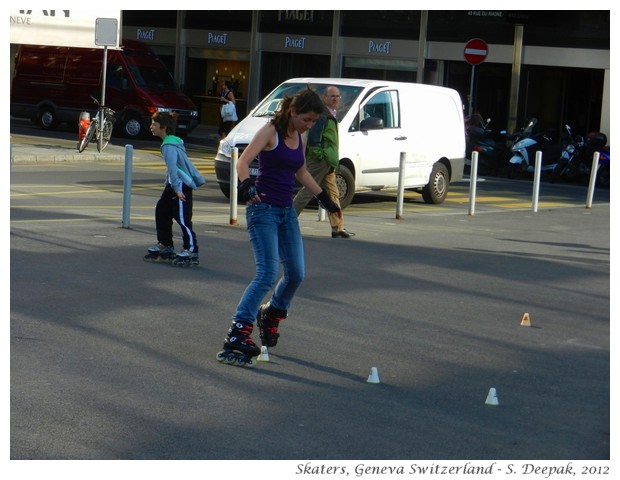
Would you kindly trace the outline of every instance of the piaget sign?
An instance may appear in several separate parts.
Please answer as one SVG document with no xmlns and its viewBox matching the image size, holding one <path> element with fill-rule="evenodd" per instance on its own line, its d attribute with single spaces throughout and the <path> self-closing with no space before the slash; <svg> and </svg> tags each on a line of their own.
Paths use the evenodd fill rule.
<svg viewBox="0 0 620 480">
<path fill-rule="evenodd" d="M 372 40 L 368 42 L 368 53 L 374 53 L 389 54 L 390 52 L 392 42 L 388 41 L 382 42 L 372 41 Z"/>
<path fill-rule="evenodd" d="M 227 45 L 227 41 L 228 33 L 223 33 L 217 34 L 210 32 L 208 34 L 207 44 L 223 45 Z"/>
<path fill-rule="evenodd" d="M 284 40 L 284 45 L 285 49 L 304 49 L 305 45 L 306 37 L 301 37 L 295 38 L 288 36 L 286 36 Z"/>
<path fill-rule="evenodd" d="M 311 10 L 281 10 L 277 12 L 277 21 L 280 22 L 294 21 L 299 22 L 306 22 L 310 23 L 314 21 L 314 12 Z"/>
</svg>

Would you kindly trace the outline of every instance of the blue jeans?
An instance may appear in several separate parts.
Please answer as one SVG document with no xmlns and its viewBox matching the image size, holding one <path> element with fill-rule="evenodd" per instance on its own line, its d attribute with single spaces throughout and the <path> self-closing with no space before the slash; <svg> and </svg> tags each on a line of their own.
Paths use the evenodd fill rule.
<svg viewBox="0 0 620 480">
<path fill-rule="evenodd" d="M 303 244 L 295 209 L 291 207 L 287 208 L 279 207 L 264 203 L 248 204 L 246 210 L 246 217 L 247 227 L 255 259 L 256 273 L 254 278 L 244 292 L 238 305 L 233 320 L 253 324 L 261 304 L 265 296 L 276 283 L 279 271 L 279 263 L 283 265 L 283 275 L 278 282 L 273 293 L 270 303 L 274 308 L 284 310 L 288 309 L 298 287 L 304 279 L 305 273 Z"/>
</svg>

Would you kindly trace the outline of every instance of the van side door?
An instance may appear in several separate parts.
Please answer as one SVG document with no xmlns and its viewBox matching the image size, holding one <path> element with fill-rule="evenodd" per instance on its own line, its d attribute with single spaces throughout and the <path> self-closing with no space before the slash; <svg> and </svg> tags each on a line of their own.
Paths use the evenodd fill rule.
<svg viewBox="0 0 620 480">
<path fill-rule="evenodd" d="M 348 145 L 351 151 L 356 170 L 356 183 L 357 187 L 378 188 L 397 185 L 398 172 L 400 153 L 405 147 L 407 139 L 402 130 L 401 119 L 401 107 L 398 89 L 383 89 L 372 93 L 360 105 L 358 116 L 351 126 L 348 133 L 349 139 Z M 341 155 L 346 152 L 341 151 Z"/>
</svg>

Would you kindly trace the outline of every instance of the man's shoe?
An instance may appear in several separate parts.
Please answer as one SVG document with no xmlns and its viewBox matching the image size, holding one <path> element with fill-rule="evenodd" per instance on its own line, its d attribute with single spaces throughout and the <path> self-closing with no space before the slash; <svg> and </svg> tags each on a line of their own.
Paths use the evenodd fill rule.
<svg viewBox="0 0 620 480">
<path fill-rule="evenodd" d="M 355 236 L 355 233 L 347 231 L 348 230 L 342 230 L 344 231 L 332 232 L 332 238 L 349 238 Z"/>
</svg>

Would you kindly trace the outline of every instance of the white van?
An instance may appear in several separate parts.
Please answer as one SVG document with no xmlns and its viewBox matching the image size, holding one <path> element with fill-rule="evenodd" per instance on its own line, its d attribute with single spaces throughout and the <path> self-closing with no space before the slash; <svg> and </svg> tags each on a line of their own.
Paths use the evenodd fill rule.
<svg viewBox="0 0 620 480">
<path fill-rule="evenodd" d="M 338 112 L 340 165 L 337 176 L 342 209 L 349 205 L 355 193 L 372 190 L 393 189 L 398 187 L 398 174 L 401 152 L 407 152 L 405 188 L 421 192 L 425 203 L 438 204 L 446 199 L 449 183 L 462 179 L 465 156 L 465 134 L 462 102 L 456 90 L 429 85 L 373 80 L 330 78 L 295 78 L 282 83 L 252 110 L 220 143 L 215 159 L 216 178 L 223 193 L 229 197 L 230 164 L 232 148 L 237 146 L 240 155 L 260 127 L 272 118 L 284 97 L 290 96 L 309 86 L 322 95 L 325 87 L 332 85 L 339 87 L 341 100 Z M 259 173 L 256 159 L 250 169 L 251 176 Z"/>
</svg>

